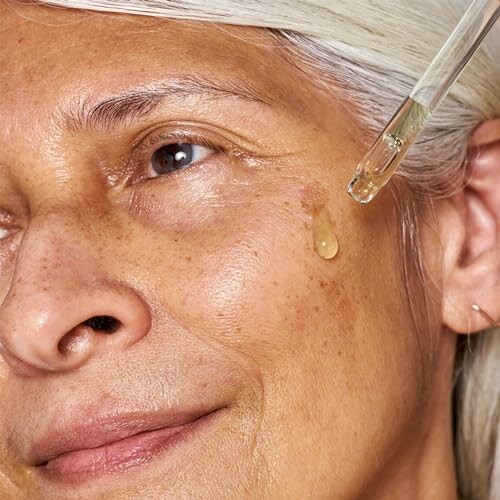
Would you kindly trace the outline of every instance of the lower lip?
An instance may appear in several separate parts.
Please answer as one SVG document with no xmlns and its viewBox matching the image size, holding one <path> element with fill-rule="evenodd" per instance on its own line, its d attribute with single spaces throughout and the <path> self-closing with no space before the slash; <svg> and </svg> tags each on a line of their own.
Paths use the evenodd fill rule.
<svg viewBox="0 0 500 500">
<path fill-rule="evenodd" d="M 145 432 L 96 448 L 73 451 L 60 455 L 46 463 L 37 467 L 39 471 L 50 479 L 58 482 L 71 483 L 80 483 L 103 476 L 117 474 L 150 463 L 166 452 L 187 439 L 206 426 L 218 415 L 220 411 L 215 411 L 188 423 L 176 427 L 166 428 Z"/>
</svg>

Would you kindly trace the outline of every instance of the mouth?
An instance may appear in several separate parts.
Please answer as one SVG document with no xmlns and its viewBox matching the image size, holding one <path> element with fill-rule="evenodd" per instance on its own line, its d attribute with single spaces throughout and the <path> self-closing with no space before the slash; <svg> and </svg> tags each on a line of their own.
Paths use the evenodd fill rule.
<svg viewBox="0 0 500 500">
<path fill-rule="evenodd" d="M 81 421 L 72 427 L 48 433 L 33 447 L 32 454 L 35 458 L 35 469 L 49 480 L 66 483 L 80 483 L 103 476 L 121 473 L 150 463 L 191 438 L 215 421 L 222 413 L 223 407 L 204 411 L 164 415 L 156 414 L 133 414 L 99 420 L 91 417 L 87 422 Z"/>
</svg>

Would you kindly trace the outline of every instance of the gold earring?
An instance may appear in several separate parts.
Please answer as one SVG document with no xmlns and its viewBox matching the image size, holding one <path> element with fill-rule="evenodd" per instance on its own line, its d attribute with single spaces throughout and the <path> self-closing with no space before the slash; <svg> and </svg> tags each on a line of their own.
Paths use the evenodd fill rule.
<svg viewBox="0 0 500 500">
<path fill-rule="evenodd" d="M 500 320 L 496 321 L 478 305 L 474 303 L 473 305 L 472 303 L 472 309 L 480 314 L 485 320 L 489 322 L 492 327 L 499 327 L 500 325 Z"/>
</svg>

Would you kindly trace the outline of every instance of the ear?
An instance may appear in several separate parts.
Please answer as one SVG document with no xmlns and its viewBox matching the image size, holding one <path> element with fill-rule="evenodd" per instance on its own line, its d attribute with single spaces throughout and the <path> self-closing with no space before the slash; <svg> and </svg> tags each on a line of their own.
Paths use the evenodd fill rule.
<svg viewBox="0 0 500 500">
<path fill-rule="evenodd" d="M 444 250 L 443 323 L 453 331 L 467 334 L 479 331 L 491 326 L 488 316 L 496 320 L 500 319 L 500 119 L 485 122 L 478 127 L 471 138 L 469 148 L 468 181 L 464 190 L 440 207 L 438 215 L 440 235 Z M 486 314 L 479 313 L 474 305 L 478 305 Z"/>
</svg>

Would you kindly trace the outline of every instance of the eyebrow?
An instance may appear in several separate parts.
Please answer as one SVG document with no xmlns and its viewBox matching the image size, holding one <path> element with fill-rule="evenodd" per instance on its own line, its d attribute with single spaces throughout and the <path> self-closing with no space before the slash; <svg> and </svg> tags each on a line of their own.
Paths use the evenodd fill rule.
<svg viewBox="0 0 500 500">
<path fill-rule="evenodd" d="M 82 98 L 67 109 L 59 109 L 59 115 L 65 128 L 73 132 L 80 132 L 95 129 L 111 130 L 120 126 L 124 126 L 145 118 L 154 112 L 164 100 L 174 96 L 184 99 L 191 97 L 197 97 L 207 99 L 230 98 L 238 98 L 270 106 L 272 98 L 251 85 L 247 82 L 226 80 L 222 81 L 213 80 L 199 75 L 185 75 L 185 76 L 173 78 L 155 85 L 139 87 L 127 91 L 121 94 L 109 97 L 97 103 L 93 103 L 90 98 Z"/>
</svg>

